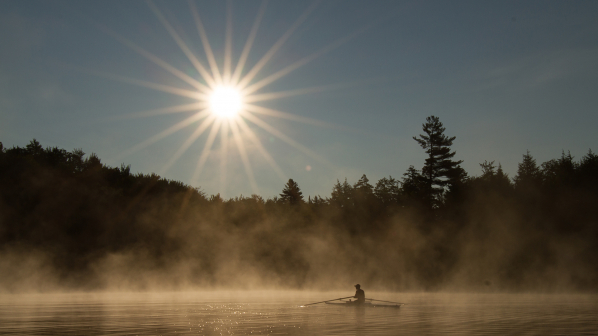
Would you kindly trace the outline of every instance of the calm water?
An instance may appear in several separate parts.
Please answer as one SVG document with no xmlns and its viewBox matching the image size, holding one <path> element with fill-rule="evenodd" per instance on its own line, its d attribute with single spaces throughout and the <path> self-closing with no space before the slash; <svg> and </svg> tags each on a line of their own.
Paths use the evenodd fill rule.
<svg viewBox="0 0 598 336">
<path fill-rule="evenodd" d="M 0 334 L 5 335 L 237 335 L 504 335 L 598 335 L 598 296 L 593 295 L 417 294 L 372 293 L 366 291 L 367 297 L 409 303 L 399 308 L 366 308 L 320 305 L 298 307 L 302 304 L 349 295 L 352 293 L 252 292 L 227 292 L 148 294 L 88 294 L 0 295 Z"/>
</svg>

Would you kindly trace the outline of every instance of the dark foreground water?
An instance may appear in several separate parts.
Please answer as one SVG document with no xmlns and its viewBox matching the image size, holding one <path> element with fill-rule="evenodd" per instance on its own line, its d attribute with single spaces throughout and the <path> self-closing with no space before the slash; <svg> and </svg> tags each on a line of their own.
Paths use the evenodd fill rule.
<svg viewBox="0 0 598 336">
<path fill-rule="evenodd" d="M 598 295 L 468 294 L 426 294 L 366 293 L 368 297 L 385 300 L 407 302 L 400 308 L 366 308 L 319 305 L 299 307 L 303 304 L 348 295 L 352 293 L 261 292 L 209 292 L 203 293 L 121 294 L 0 295 L 0 334 L 7 335 L 259 335 L 598 335 Z"/>
</svg>

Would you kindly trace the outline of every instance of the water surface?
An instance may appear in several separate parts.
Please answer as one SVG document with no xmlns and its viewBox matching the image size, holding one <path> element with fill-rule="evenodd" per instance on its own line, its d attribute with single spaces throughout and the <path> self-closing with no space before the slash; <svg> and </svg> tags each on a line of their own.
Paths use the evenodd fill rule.
<svg viewBox="0 0 598 336">
<path fill-rule="evenodd" d="M 320 304 L 306 307 L 300 305 L 348 295 L 352 293 L 330 293 L 265 291 L 261 292 L 237 292 L 171 293 L 150 294 L 146 293 L 5 295 L 0 295 L 0 334 L 5 335 L 506 335 L 598 335 L 598 295 L 490 294 L 378 293 L 366 292 L 366 296 L 384 300 L 406 302 L 401 308 L 381 308 L 345 307 Z"/>
</svg>

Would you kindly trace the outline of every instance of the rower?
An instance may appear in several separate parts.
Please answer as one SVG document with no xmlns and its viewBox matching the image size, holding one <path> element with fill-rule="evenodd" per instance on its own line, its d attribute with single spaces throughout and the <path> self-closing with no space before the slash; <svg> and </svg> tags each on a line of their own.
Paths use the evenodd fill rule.
<svg viewBox="0 0 598 336">
<path fill-rule="evenodd" d="M 356 284 L 354 287 L 356 288 L 356 292 L 354 297 L 358 300 L 354 301 L 357 302 L 359 304 L 361 304 L 365 302 L 365 295 L 364 291 L 359 287 L 361 287 L 360 284 Z"/>
</svg>

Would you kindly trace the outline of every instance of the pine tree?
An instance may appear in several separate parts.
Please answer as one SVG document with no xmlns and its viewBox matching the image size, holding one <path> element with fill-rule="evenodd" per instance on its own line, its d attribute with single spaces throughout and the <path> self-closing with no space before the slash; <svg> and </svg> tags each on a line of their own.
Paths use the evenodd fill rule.
<svg viewBox="0 0 598 336">
<path fill-rule="evenodd" d="M 510 179 L 509 181 L 508 174 L 504 173 L 503 168 L 502 170 L 502 165 L 499 163 L 496 175 L 497 179 L 498 179 L 504 182 L 507 186 L 511 186 Z"/>
<path fill-rule="evenodd" d="M 373 187 L 369 182 L 369 180 L 365 174 L 364 173 L 357 183 L 354 184 L 353 189 L 356 197 L 362 199 L 360 200 L 365 200 L 369 199 L 373 197 Z"/>
<path fill-rule="evenodd" d="M 400 200 L 400 195 L 401 189 L 399 181 L 390 176 L 387 178 L 385 177 L 379 180 L 376 185 L 374 191 L 375 195 L 381 203 L 385 205 L 394 204 L 398 204 Z"/>
<path fill-rule="evenodd" d="M 26 150 L 28 154 L 36 156 L 37 155 L 43 154 L 44 150 L 40 143 L 35 139 L 32 139 L 28 145 L 26 145 Z"/>
<path fill-rule="evenodd" d="M 544 184 L 551 188 L 569 185 L 573 185 L 576 176 L 576 171 L 579 165 L 579 164 L 573 161 L 573 156 L 569 153 L 565 155 L 564 150 L 560 159 L 553 159 L 541 164 L 541 171 Z"/>
<path fill-rule="evenodd" d="M 282 201 L 289 204 L 294 205 L 299 204 L 304 202 L 303 196 L 301 191 L 297 183 L 293 179 L 289 179 L 282 192 L 280 195 Z"/>
<path fill-rule="evenodd" d="M 403 174 L 401 192 L 402 200 L 405 204 L 410 205 L 420 205 L 424 204 L 429 201 L 426 196 L 426 190 L 427 190 L 425 178 L 421 174 L 419 171 L 412 166 L 410 166 L 407 171 L 407 172 Z"/>
<path fill-rule="evenodd" d="M 500 163 L 496 167 L 494 164 L 495 161 L 487 162 L 489 161 L 483 161 L 485 162 L 480 164 L 482 170 L 482 174 L 480 177 L 474 178 L 470 180 L 472 184 L 476 186 L 476 188 L 481 189 L 485 193 L 493 192 L 501 194 L 506 194 L 512 189 L 512 185 L 508 175 L 504 172 Z"/>
<path fill-rule="evenodd" d="M 340 207 L 344 208 L 353 207 L 354 203 L 354 191 L 352 186 L 348 183 L 346 177 L 342 185 L 338 179 L 337 182 L 333 187 L 330 199 L 330 204 Z"/>
<path fill-rule="evenodd" d="M 447 186 L 450 187 L 462 181 L 465 177 L 465 172 L 460 166 L 463 160 L 455 161 L 452 160 L 456 153 L 449 151 L 456 137 L 448 137 L 444 134 L 445 128 L 438 117 L 431 116 L 426 118 L 426 123 L 422 124 L 425 135 L 420 133 L 419 138 L 413 137 L 428 155 L 422 170 L 422 176 L 425 183 L 427 196 L 433 205 L 439 203 Z"/>
<path fill-rule="evenodd" d="M 369 180 L 364 173 L 361 178 L 353 186 L 353 193 L 355 214 L 355 218 L 360 218 L 362 223 L 368 223 L 374 214 L 375 210 L 376 201 L 376 197 L 374 195 L 374 190 L 373 186 L 369 182 Z"/>
<path fill-rule="evenodd" d="M 326 205 L 327 203 L 327 201 L 320 196 L 318 195 L 316 195 L 311 201 L 313 205 L 317 206 Z"/>
<path fill-rule="evenodd" d="M 517 174 L 514 178 L 515 187 L 520 190 L 527 190 L 539 187 L 541 183 L 542 175 L 540 170 L 535 160 L 532 156 L 529 151 L 523 156 L 523 161 L 518 164 L 518 169 Z"/>
<path fill-rule="evenodd" d="M 589 150 L 588 154 L 585 155 L 580 161 L 579 165 L 577 169 L 577 173 L 578 179 L 583 186 L 589 190 L 593 190 L 594 193 L 598 194 L 598 175 L 598 155 Z"/>
</svg>

